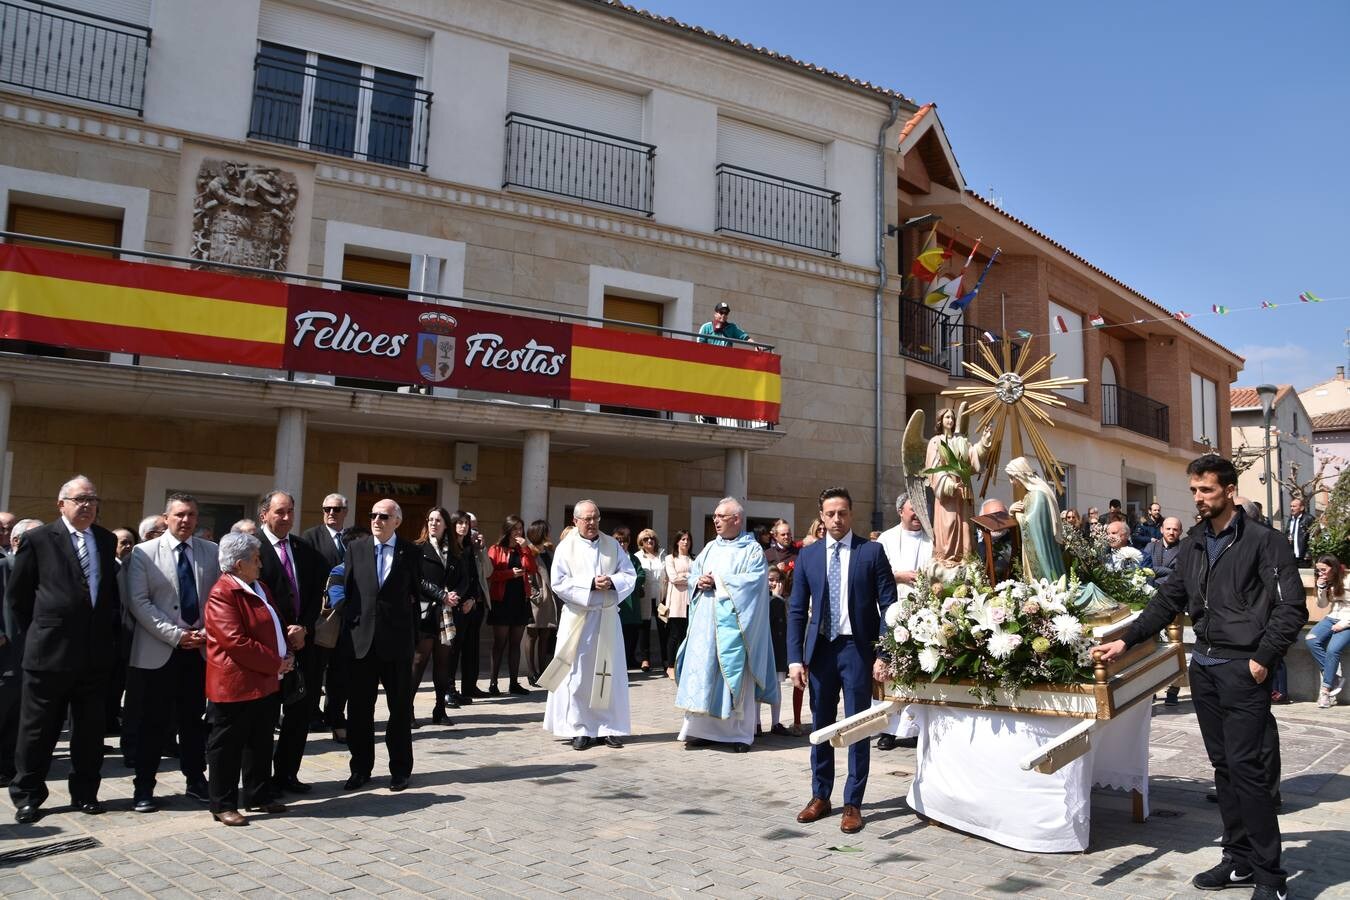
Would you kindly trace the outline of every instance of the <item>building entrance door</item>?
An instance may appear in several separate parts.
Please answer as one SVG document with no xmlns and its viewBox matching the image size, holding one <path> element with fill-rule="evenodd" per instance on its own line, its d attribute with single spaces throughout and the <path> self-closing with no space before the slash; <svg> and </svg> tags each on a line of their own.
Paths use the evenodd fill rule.
<svg viewBox="0 0 1350 900">
<path fill-rule="evenodd" d="M 397 532 L 399 538 L 412 542 L 418 539 L 429 511 L 440 503 L 438 479 L 407 476 L 388 476 L 375 472 L 357 474 L 357 487 L 351 524 L 369 531 L 369 512 L 374 503 L 386 498 L 395 500 L 402 508 L 403 520 Z"/>
<path fill-rule="evenodd" d="M 1154 489 L 1153 485 L 1134 481 L 1126 481 L 1125 511 L 1131 528 L 1136 523 L 1140 515 L 1146 511 L 1153 501 Z"/>
</svg>

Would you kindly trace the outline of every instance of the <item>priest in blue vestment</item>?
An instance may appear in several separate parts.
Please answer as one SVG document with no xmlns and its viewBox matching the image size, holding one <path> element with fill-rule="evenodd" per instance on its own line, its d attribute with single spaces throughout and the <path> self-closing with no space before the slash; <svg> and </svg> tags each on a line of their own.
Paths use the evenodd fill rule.
<svg viewBox="0 0 1350 900">
<path fill-rule="evenodd" d="M 719 503 L 713 515 L 717 538 L 704 547 L 688 572 L 691 589 L 687 636 L 676 657 L 676 706 L 686 713 L 679 737 L 688 747 L 710 742 L 730 743 L 737 752 L 746 752 L 754 740 L 760 702 L 777 702 L 779 687 L 770 631 L 767 565 L 762 548 L 752 534 L 744 531 L 744 512 L 739 502 L 729 497 Z"/>
</svg>

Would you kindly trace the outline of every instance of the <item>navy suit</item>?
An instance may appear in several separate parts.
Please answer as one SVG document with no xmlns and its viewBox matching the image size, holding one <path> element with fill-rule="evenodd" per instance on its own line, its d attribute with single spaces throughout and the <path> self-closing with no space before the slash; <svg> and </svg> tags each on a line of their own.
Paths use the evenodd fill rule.
<svg viewBox="0 0 1350 900">
<path fill-rule="evenodd" d="M 828 639 L 830 600 L 827 579 L 826 538 L 804 547 L 796 560 L 792 592 L 788 606 L 787 656 L 789 664 L 805 664 L 808 669 L 814 729 L 819 729 L 835 722 L 839 697 L 843 692 L 845 715 L 853 715 L 870 707 L 872 696 L 872 669 L 886 609 L 896 600 L 894 574 L 882 545 L 851 533 L 846 577 L 850 634 Z M 844 790 L 845 805 L 862 805 L 870 764 L 870 744 L 862 740 L 849 747 L 849 774 Z M 834 780 L 834 748 L 827 743 L 812 747 L 812 796 L 829 800 Z"/>
</svg>

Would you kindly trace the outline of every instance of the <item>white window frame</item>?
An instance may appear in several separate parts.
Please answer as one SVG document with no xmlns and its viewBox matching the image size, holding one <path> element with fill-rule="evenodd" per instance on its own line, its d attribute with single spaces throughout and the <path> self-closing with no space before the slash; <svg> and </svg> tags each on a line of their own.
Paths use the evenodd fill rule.
<svg viewBox="0 0 1350 900">
<path fill-rule="evenodd" d="M 1219 445 L 1217 398 L 1217 382 L 1198 373 L 1191 371 L 1192 424 L 1192 440 L 1199 445 L 1207 443 L 1216 449 Z"/>
<path fill-rule="evenodd" d="M 1056 354 L 1048 377 L 1063 377 L 1078 378 L 1085 377 L 1086 357 L 1082 314 L 1051 299 L 1048 303 L 1048 324 L 1050 352 Z M 1086 403 L 1084 385 L 1076 385 L 1056 391 L 1060 396 Z M 1056 324 L 1056 316 L 1063 316 L 1068 330 L 1060 333 Z"/>
</svg>

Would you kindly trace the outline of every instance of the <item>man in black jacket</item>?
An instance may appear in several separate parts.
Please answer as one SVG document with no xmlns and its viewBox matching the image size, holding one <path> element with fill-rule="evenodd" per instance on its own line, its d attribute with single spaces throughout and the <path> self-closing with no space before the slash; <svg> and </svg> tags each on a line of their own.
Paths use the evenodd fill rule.
<svg viewBox="0 0 1350 900">
<path fill-rule="evenodd" d="M 346 674 L 344 666 L 329 667 L 335 650 L 314 645 L 311 650 L 313 658 L 308 670 L 307 687 L 310 705 L 311 731 L 333 727 L 335 734 L 340 730 L 345 733 L 345 710 L 346 687 L 342 680 Z M 321 507 L 323 522 L 304 531 L 302 537 L 321 557 L 326 568 L 324 580 L 333 569 L 344 561 L 346 549 L 343 533 L 348 510 L 348 499 L 340 493 L 331 493 L 324 498 Z M 323 686 L 327 705 L 327 710 L 321 709 L 320 687 Z"/>
<path fill-rule="evenodd" d="M 415 544 L 397 538 L 395 532 L 402 520 L 401 507 L 390 498 L 375 502 L 370 515 L 372 536 L 349 544 L 345 564 L 344 627 L 351 637 L 353 658 L 350 662 L 347 733 L 351 776 L 343 786 L 348 790 L 360 789 L 370 778 L 374 762 L 373 712 L 379 687 L 383 684 L 389 716 L 384 736 L 389 755 L 390 791 L 403 791 L 408 785 L 413 763 L 411 735 L 413 697 L 412 668 L 415 639 L 415 625 L 420 607 L 418 598 L 421 552 Z"/>
<path fill-rule="evenodd" d="M 1110 661 L 1130 646 L 1152 638 L 1180 612 L 1190 612 L 1197 640 L 1190 665 L 1191 692 L 1202 736 L 1215 771 L 1215 781 L 1223 826 L 1223 859 L 1217 867 L 1194 876 L 1191 884 L 1204 891 L 1255 885 L 1254 900 L 1284 900 L 1286 874 L 1281 865 L 1281 840 L 1273 794 L 1278 772 L 1261 749 L 1267 735 L 1271 697 L 1265 682 L 1308 620 L 1304 591 L 1290 548 L 1284 537 L 1247 516 L 1234 502 L 1238 474 L 1230 461 L 1213 454 L 1196 459 L 1187 467 L 1191 492 L 1201 519 L 1184 540 L 1172 574 L 1120 640 L 1102 646 L 1097 653 Z"/>
<path fill-rule="evenodd" d="M 9 789 L 16 808 L 15 820 L 22 824 L 35 822 L 49 793 L 45 783 L 67 710 L 70 718 L 70 772 L 68 784 L 73 805 L 87 815 L 105 811 L 97 796 L 101 781 L 106 682 L 115 660 L 120 619 L 114 535 L 95 523 L 99 500 L 93 483 L 81 475 L 63 485 L 57 497 L 60 516 L 53 523 L 26 531 L 11 567 L 6 592 L 17 632 L 25 633 L 22 663 L 24 671 L 17 746 L 17 774 Z"/>
<path fill-rule="evenodd" d="M 1296 496 L 1291 499 L 1289 514 L 1285 526 L 1285 531 L 1298 566 L 1305 567 L 1309 565 L 1308 558 L 1309 533 L 1314 521 L 1314 517 L 1305 511 L 1303 497 Z"/>
</svg>

